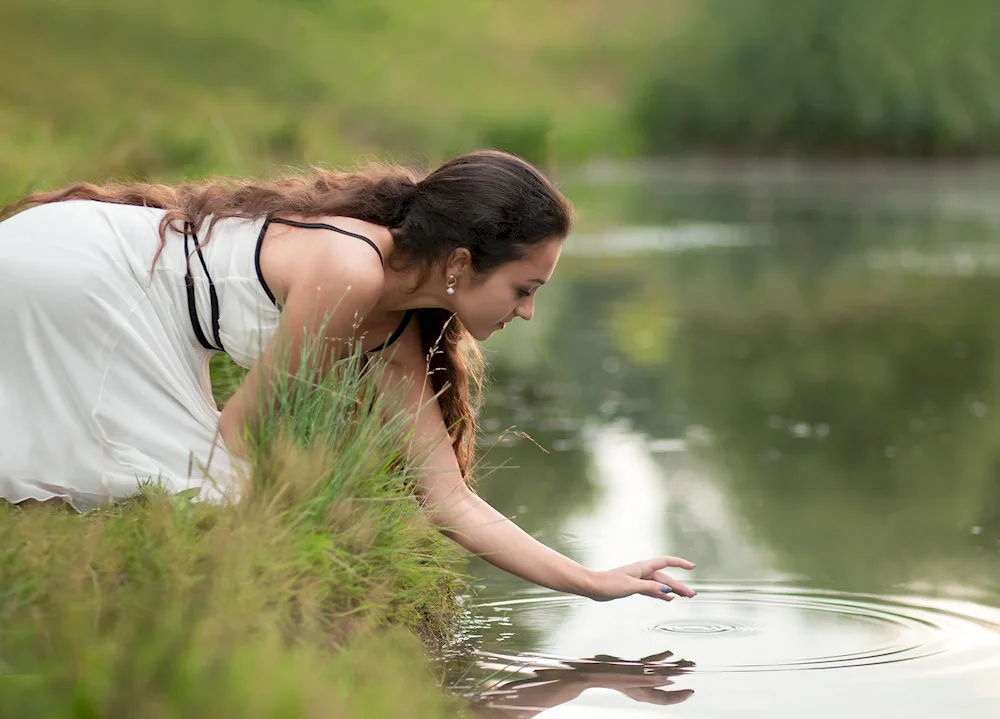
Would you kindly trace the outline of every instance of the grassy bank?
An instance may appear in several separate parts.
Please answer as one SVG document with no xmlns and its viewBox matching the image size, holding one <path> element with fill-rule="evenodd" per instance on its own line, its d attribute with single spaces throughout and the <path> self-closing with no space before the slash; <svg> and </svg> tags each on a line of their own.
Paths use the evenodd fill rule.
<svg viewBox="0 0 1000 719">
<path fill-rule="evenodd" d="M 566 159 L 622 150 L 631 137 L 618 128 L 618 111 L 634 70 L 650 60 L 660 28 L 670 28 L 681 0 L 631 0 L 618 7 L 599 0 L 476 2 L 445 0 L 417 4 L 388 0 L 278 3 L 265 0 L 176 1 L 139 4 L 122 0 L 10 0 L 4 3 L 0 62 L 6 69 L 0 78 L 0 196 L 9 197 L 36 183 L 57 184 L 73 178 L 102 179 L 112 175 L 165 178 L 212 173 L 258 173 L 275 164 L 354 161 L 362 153 L 433 163 L 450 154 L 484 144 L 501 144 L 543 161 L 546 155 Z"/>
<path fill-rule="evenodd" d="M 403 461 L 404 419 L 374 389 L 374 378 L 361 378 L 355 358 L 318 384 L 304 371 L 286 384 L 278 405 L 253 437 L 251 469 L 240 487 L 240 500 L 225 505 L 200 503 L 151 488 L 135 501 L 82 515 L 58 508 L 0 508 L 0 712 L 3 716 L 66 717 L 441 717 L 458 715 L 459 705 L 440 690 L 423 648 L 446 635 L 456 612 L 455 593 L 462 585 L 455 568 L 456 549 L 425 521 L 408 487 L 416 472 Z"/>
<path fill-rule="evenodd" d="M 669 44 L 652 67 L 633 112 L 644 151 L 658 155 L 693 152 L 816 155 L 968 156 L 1000 153 L 1000 91 L 994 79 L 1000 70 L 1000 48 L 995 39 L 1000 28 L 1000 8 L 990 0 L 957 0 L 943 4 L 934 0 L 759 0 L 747 3 L 736 0 L 703 0 L 683 39 Z"/>
</svg>

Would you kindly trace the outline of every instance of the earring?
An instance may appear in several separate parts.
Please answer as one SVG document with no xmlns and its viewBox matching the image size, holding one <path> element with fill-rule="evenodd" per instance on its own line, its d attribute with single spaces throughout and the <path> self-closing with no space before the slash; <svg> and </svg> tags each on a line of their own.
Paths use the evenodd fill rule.
<svg viewBox="0 0 1000 719">
<path fill-rule="evenodd" d="M 455 287 L 457 280 L 454 275 L 450 275 L 447 281 L 446 293 L 450 295 L 455 295 Z"/>
</svg>

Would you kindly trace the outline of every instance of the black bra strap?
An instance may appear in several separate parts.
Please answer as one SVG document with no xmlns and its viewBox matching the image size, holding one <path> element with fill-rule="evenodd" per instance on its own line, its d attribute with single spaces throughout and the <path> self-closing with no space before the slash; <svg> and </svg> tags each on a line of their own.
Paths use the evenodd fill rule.
<svg viewBox="0 0 1000 719">
<path fill-rule="evenodd" d="M 362 235 L 350 232 L 325 223 L 306 222 L 302 222 L 279 218 L 269 217 L 264 224 L 265 230 L 269 223 L 278 223 L 302 228 L 325 229 L 362 240 L 371 246 L 379 256 L 381 262 L 384 266 L 384 258 L 378 246 L 370 239 Z"/>
<path fill-rule="evenodd" d="M 193 329 L 199 342 L 204 348 L 209 350 L 224 351 L 220 335 L 220 306 L 216 289 L 212 280 L 196 234 L 191 223 L 184 223 L 184 245 L 186 265 L 185 280 L 189 313 Z M 190 259 L 189 238 L 193 238 L 197 253 L 209 285 L 210 303 L 212 319 L 212 331 L 216 346 L 211 345 L 204 333 L 198 317 L 194 283 L 190 265 Z"/>
<path fill-rule="evenodd" d="M 263 241 L 267 229 L 271 223 L 275 223 L 310 229 L 325 229 L 361 240 L 371 246 L 379 256 L 380 261 L 384 266 L 384 258 L 378 246 L 369 238 L 325 223 L 311 222 L 304 222 L 268 216 L 264 221 L 258 237 L 255 252 L 255 267 L 259 281 L 266 294 L 276 306 L 280 307 L 273 293 L 267 284 L 260 267 L 260 254 Z M 386 342 L 368 352 L 377 352 L 385 349 L 398 340 L 405 330 L 414 315 L 415 310 L 407 310 L 400 324 Z"/>
<path fill-rule="evenodd" d="M 269 299 L 280 311 L 281 307 L 266 281 L 262 272 L 260 264 L 260 257 L 263 241 L 268 227 L 272 218 L 267 218 L 263 224 L 257 239 L 254 256 L 254 264 L 259 283 Z"/>
<path fill-rule="evenodd" d="M 385 343 L 369 351 L 370 352 L 378 352 L 390 346 L 403 334 L 411 320 L 416 310 L 411 310 L 406 311 L 401 322 Z"/>
</svg>

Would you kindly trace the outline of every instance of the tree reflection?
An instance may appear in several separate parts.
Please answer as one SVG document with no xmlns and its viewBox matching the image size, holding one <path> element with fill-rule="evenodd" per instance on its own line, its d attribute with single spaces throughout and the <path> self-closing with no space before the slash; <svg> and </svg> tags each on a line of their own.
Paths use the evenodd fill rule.
<svg viewBox="0 0 1000 719">
<path fill-rule="evenodd" d="M 560 539 L 554 530 L 569 516 L 586 508 L 594 497 L 594 487 L 586 471 L 587 457 L 576 436 L 579 423 L 553 396 L 553 387 L 541 373 L 531 378 L 506 372 L 502 366 L 494 369 L 493 386 L 498 388 L 489 402 L 482 423 L 486 429 L 478 447 L 477 488 L 503 514 L 514 517 L 521 527 L 541 540 L 560 547 Z"/>
<path fill-rule="evenodd" d="M 854 591 L 883 589 L 906 580 L 947 578 L 943 563 L 964 556 L 970 530 L 985 521 L 982 510 L 998 479 L 993 467 L 1000 456 L 1000 385 L 997 381 L 1000 331 L 993 309 L 1000 296 L 993 280 L 918 280 L 888 291 L 882 286 L 848 286 L 814 306 L 724 308 L 719 305 L 687 308 L 677 342 L 676 381 L 690 409 L 689 421 L 709 427 L 715 441 L 706 456 L 726 467 L 731 493 L 762 539 L 777 549 L 791 570 Z"/>
</svg>

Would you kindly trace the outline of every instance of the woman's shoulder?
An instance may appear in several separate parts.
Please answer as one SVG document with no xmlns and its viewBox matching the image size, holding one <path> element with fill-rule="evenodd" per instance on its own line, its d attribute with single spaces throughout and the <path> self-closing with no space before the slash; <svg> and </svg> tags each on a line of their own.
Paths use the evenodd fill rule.
<svg viewBox="0 0 1000 719">
<path fill-rule="evenodd" d="M 392 236 L 387 227 L 353 217 L 333 215 L 313 216 L 305 216 L 296 214 L 280 213 L 272 216 L 272 221 L 294 223 L 301 226 L 296 229 L 327 229 L 332 232 L 347 233 L 360 236 L 376 242 L 380 246 L 383 241 L 392 243 Z M 287 228 L 291 230 L 296 228 L 292 225 Z"/>
<path fill-rule="evenodd" d="M 354 218 L 329 216 L 304 218 L 292 215 L 281 215 L 278 219 L 298 223 L 275 227 L 274 240 L 265 242 L 261 252 L 261 262 L 286 293 L 301 283 L 315 283 L 317 276 L 329 281 L 351 284 L 356 290 L 379 293 L 384 282 L 383 249 L 386 238 L 376 233 L 380 229 L 391 239 L 386 229 Z"/>
<path fill-rule="evenodd" d="M 285 225 L 274 233 L 295 238 L 305 246 L 312 247 L 315 252 L 323 253 L 325 248 L 337 248 L 332 253 L 346 257 L 357 256 L 363 259 L 377 258 L 380 264 L 384 264 L 386 258 L 393 248 L 394 240 L 389 230 L 382 226 L 352 217 L 338 216 L 315 216 L 307 217 L 291 215 L 272 216 L 272 223 Z"/>
</svg>

